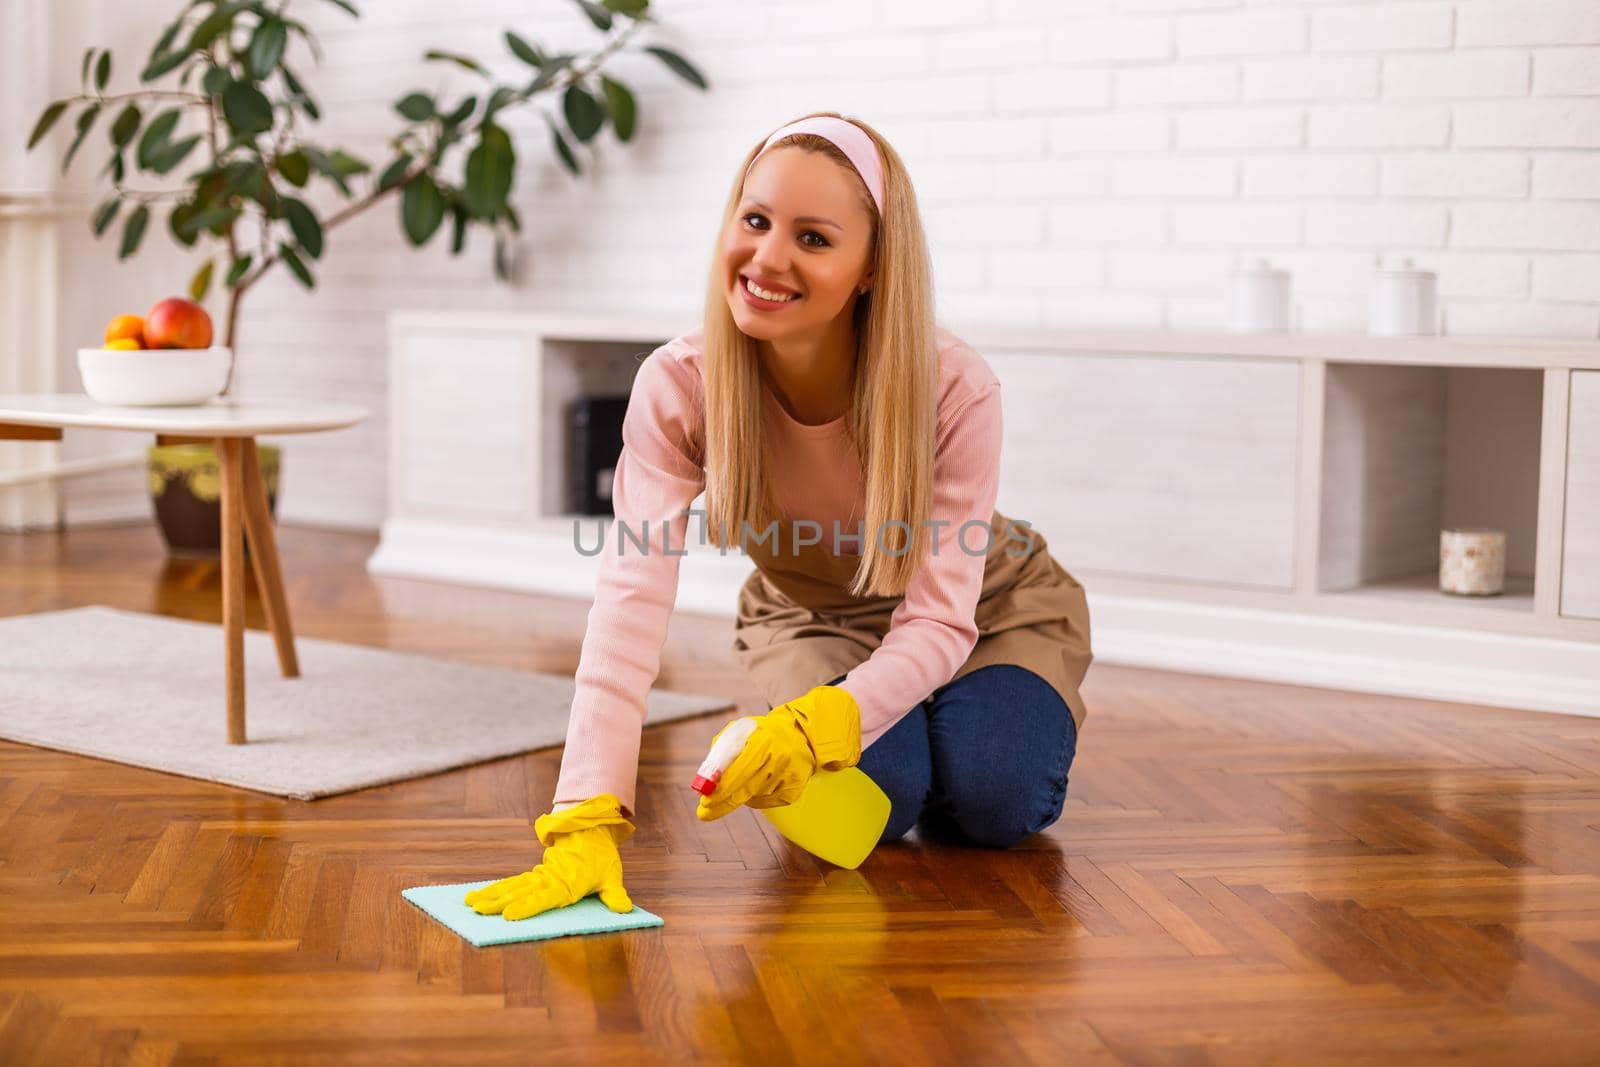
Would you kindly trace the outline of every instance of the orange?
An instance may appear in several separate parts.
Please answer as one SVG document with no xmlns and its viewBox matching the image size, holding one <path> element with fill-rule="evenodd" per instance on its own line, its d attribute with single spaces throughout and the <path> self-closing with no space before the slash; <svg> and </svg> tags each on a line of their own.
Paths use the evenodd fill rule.
<svg viewBox="0 0 1600 1067">
<path fill-rule="evenodd" d="M 128 337 L 120 337 L 106 342 L 102 347 L 106 350 L 139 350 L 143 347 L 136 338 Z"/>
<path fill-rule="evenodd" d="M 123 339 L 130 339 L 137 343 L 132 347 L 140 348 L 144 347 L 143 333 L 144 329 L 144 320 L 141 316 L 133 314 L 123 314 L 113 318 L 106 327 L 104 339 L 107 343 Z M 106 347 L 112 347 L 109 343 Z"/>
</svg>

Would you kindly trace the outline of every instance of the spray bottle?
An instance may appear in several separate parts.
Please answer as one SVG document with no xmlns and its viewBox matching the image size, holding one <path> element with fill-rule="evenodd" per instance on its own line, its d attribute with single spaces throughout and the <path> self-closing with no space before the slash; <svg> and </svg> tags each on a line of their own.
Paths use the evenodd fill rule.
<svg viewBox="0 0 1600 1067">
<path fill-rule="evenodd" d="M 786 839 L 827 862 L 844 869 L 856 869 L 875 847 L 889 818 L 891 804 L 885 793 L 864 773 L 854 766 L 836 771 L 819 770 L 808 782 L 800 798 L 790 805 L 757 809 Z M 722 775 L 757 727 L 757 719 L 747 716 L 734 721 L 723 730 L 693 780 L 693 788 L 704 797 L 715 791 Z"/>
</svg>

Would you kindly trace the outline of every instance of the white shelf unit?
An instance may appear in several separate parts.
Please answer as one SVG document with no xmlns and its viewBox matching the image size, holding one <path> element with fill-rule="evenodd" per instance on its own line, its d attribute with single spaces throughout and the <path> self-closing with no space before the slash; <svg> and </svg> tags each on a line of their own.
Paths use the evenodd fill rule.
<svg viewBox="0 0 1600 1067">
<path fill-rule="evenodd" d="M 1089 592 L 1097 660 L 1542 710 L 1600 714 L 1600 343 L 1492 338 L 1390 338 L 1294 334 L 1260 335 L 1137 330 L 952 329 L 982 352 L 1003 383 L 1006 412 L 999 509 L 1033 524 Z M 565 514 L 564 409 L 580 392 L 625 392 L 640 359 L 693 322 L 544 314 L 405 313 L 391 317 L 391 509 L 372 571 L 583 597 L 592 596 L 595 560 L 574 550 L 574 516 Z M 1508 530 L 1507 592 L 1499 597 L 1454 597 L 1437 590 L 1438 530 L 1448 525 L 1490 525 Z M 679 609 L 729 615 L 750 561 L 696 542 L 693 529 L 676 601 Z"/>
<path fill-rule="evenodd" d="M 565 418 L 575 397 L 594 394 L 627 394 L 640 361 L 678 331 L 674 325 L 618 318 L 598 320 L 560 316 L 431 313 L 393 315 L 390 320 L 390 428 L 389 511 L 370 571 L 580 597 L 592 597 L 599 560 L 592 552 L 602 529 L 612 538 L 611 519 L 570 513 Z M 727 611 L 751 565 L 741 556 L 701 544 L 693 525 L 681 568 L 677 608 L 715 614 Z"/>
</svg>

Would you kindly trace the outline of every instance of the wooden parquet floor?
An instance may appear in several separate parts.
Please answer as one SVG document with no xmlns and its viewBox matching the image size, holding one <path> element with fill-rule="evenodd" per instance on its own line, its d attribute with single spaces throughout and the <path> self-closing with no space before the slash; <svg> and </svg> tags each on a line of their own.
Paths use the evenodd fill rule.
<svg viewBox="0 0 1600 1067">
<path fill-rule="evenodd" d="M 498 877 L 529 866 L 537 850 L 528 824 L 550 800 L 560 753 L 549 750 L 314 802 L 299 802 L 0 741 L 0 1064 L 24 1065 L 424 1065 L 724 1063 L 791 1064 L 1600 1064 L 1600 721 L 1095 665 L 1085 690 L 1091 706 L 1061 823 L 1010 851 L 969 850 L 912 839 L 877 851 L 858 872 L 835 871 L 788 845 L 748 809 L 711 826 L 696 823 L 688 780 L 721 715 L 647 730 L 642 753 L 639 831 L 623 852 L 633 898 L 667 919 L 662 929 L 474 950 L 398 896 L 407 885 Z M 588 604 L 367 577 L 368 535 L 290 528 L 281 533 L 291 604 L 300 634 L 524 668 L 573 671 Z M 94 603 L 216 621 L 216 565 L 166 559 L 153 528 L 140 526 L 0 537 L 0 616 Z M 729 657 L 727 620 L 675 618 L 660 684 L 756 700 Z"/>
</svg>

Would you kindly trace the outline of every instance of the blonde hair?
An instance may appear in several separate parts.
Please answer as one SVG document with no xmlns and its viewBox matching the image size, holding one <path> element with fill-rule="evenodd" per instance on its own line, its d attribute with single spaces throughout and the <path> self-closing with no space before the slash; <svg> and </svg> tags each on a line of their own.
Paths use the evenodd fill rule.
<svg viewBox="0 0 1600 1067">
<path fill-rule="evenodd" d="M 866 505 L 860 560 L 849 591 L 852 596 L 902 596 L 927 549 L 932 491 L 938 372 L 930 261 L 914 191 L 902 160 L 884 138 L 864 122 L 848 118 L 876 143 L 883 166 L 884 211 L 880 217 L 870 193 L 844 154 L 828 140 L 814 134 L 796 132 L 778 143 L 830 156 L 854 178 L 861 201 L 872 220 L 869 262 L 876 265 L 872 287 L 854 306 L 857 358 L 848 428 L 861 461 Z M 771 489 L 768 443 L 765 439 L 758 343 L 739 329 L 727 304 L 721 257 L 714 252 L 704 313 L 705 451 L 708 536 L 718 545 L 739 546 L 741 530 L 761 531 L 780 518 Z M 745 175 L 765 142 L 765 136 L 745 155 L 724 210 L 718 242 L 742 199 Z M 836 111 L 812 113 L 845 119 Z"/>
</svg>

